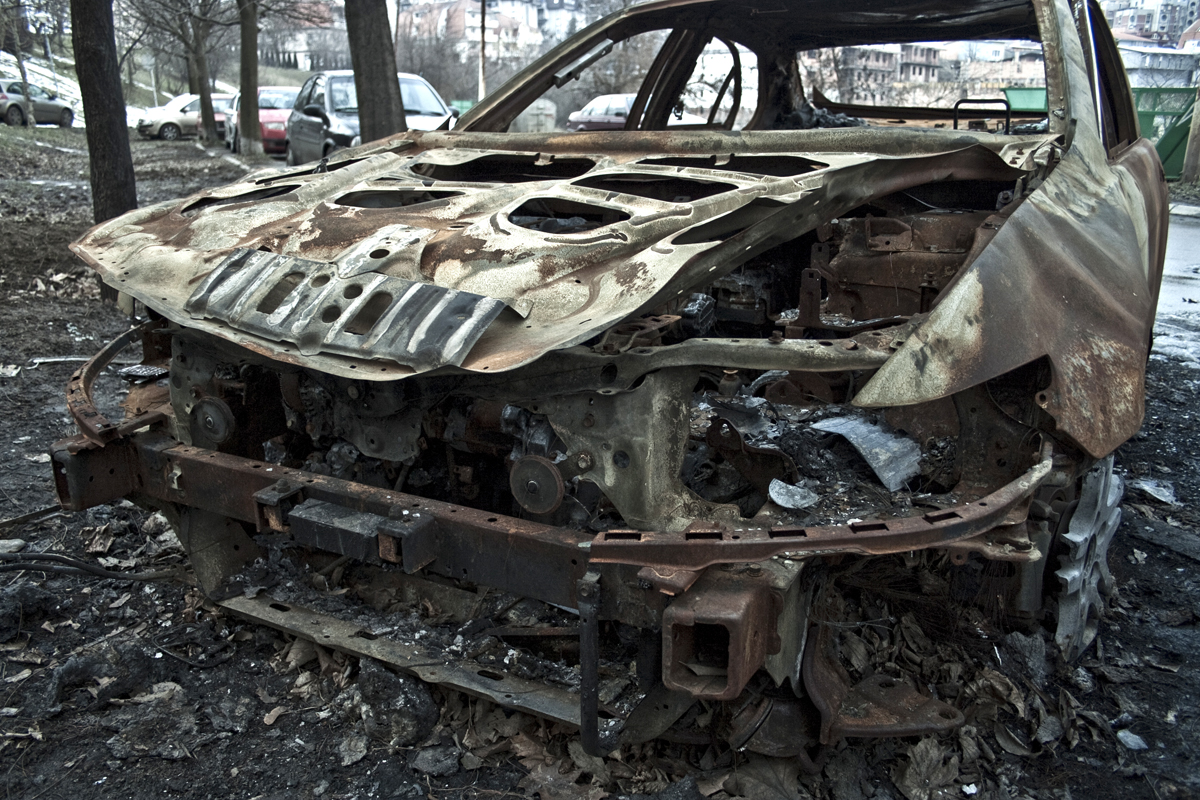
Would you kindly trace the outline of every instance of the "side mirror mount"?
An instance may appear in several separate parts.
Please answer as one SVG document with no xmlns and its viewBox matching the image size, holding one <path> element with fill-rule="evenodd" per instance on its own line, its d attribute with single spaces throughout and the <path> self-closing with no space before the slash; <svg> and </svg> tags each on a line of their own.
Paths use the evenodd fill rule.
<svg viewBox="0 0 1200 800">
<path fill-rule="evenodd" d="M 326 112 L 319 105 L 313 104 L 308 104 L 303 109 L 303 114 L 305 115 L 319 118 L 328 123 L 328 118 Z"/>
<path fill-rule="evenodd" d="M 461 114 L 458 108 L 451 107 L 449 111 L 450 116 L 456 120 L 460 118 Z"/>
</svg>

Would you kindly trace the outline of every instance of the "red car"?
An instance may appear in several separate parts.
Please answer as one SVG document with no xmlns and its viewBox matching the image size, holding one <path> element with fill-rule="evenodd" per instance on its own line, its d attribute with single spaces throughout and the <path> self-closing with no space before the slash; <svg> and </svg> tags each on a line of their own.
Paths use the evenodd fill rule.
<svg viewBox="0 0 1200 800">
<path fill-rule="evenodd" d="M 259 121 L 264 152 L 270 154 L 283 154 L 286 150 L 286 121 L 299 91 L 299 87 L 288 87 L 260 87 L 258 94 L 259 102 Z M 240 93 L 234 97 L 226 114 L 225 139 L 226 146 L 233 152 L 238 152 Z"/>
</svg>

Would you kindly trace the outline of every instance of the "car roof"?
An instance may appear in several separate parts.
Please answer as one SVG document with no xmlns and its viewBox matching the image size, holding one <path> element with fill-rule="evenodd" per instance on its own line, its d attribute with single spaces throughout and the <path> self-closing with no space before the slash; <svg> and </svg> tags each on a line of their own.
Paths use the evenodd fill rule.
<svg viewBox="0 0 1200 800">
<path fill-rule="evenodd" d="M 802 49 L 823 48 L 825 42 L 836 40 L 839 46 L 878 42 L 880 28 L 896 26 L 903 30 L 903 42 L 914 42 L 994 36 L 998 28 L 1008 26 L 1008 38 L 1038 39 L 1039 31 L 1031 0 L 963 0 L 935 3 L 925 0 L 844 0 L 840 3 L 824 3 L 817 0 L 653 0 L 646 3 L 627 7 L 610 18 L 609 22 L 621 27 L 636 18 L 641 20 L 635 25 L 660 25 L 669 29 L 701 19 L 711 30 L 760 41 L 784 41 Z"/>
</svg>

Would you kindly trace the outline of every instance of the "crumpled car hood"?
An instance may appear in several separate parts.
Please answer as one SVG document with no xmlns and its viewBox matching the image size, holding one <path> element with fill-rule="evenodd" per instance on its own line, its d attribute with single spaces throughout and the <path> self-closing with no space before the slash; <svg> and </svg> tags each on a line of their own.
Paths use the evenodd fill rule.
<svg viewBox="0 0 1200 800">
<path fill-rule="evenodd" d="M 629 317 L 731 271 L 746 260 L 880 195 L 940 179 L 1017 178 L 1036 167 L 1036 155 L 1049 137 L 983 137 L 965 132 L 832 130 L 807 132 L 526 135 L 414 133 L 348 152 L 328 165 L 250 176 L 239 184 L 140 210 L 100 225 L 72 246 L 106 281 L 177 323 L 203 329 L 273 357 L 348 377 L 385 380 L 451 365 L 474 371 L 503 371 L 530 362 L 548 351 L 578 344 Z"/>
</svg>

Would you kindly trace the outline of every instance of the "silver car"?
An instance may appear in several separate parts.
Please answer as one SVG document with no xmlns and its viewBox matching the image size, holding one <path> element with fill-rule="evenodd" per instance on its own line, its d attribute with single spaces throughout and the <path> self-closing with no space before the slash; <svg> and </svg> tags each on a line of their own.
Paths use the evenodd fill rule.
<svg viewBox="0 0 1200 800">
<path fill-rule="evenodd" d="M 200 95 L 184 94 L 174 98 L 163 106 L 147 109 L 137 123 L 137 132 L 144 138 L 158 138 L 170 141 L 179 139 L 185 135 L 195 135 L 198 131 L 201 107 Z M 217 127 L 218 138 L 224 138 L 224 113 L 233 95 L 215 93 L 211 95 Z"/>
<path fill-rule="evenodd" d="M 32 105 L 34 119 L 36 124 L 56 124 L 66 128 L 72 127 L 74 120 L 74 109 L 70 103 L 58 98 L 57 94 L 34 84 L 28 84 L 29 100 Z M 13 127 L 24 126 L 26 122 L 24 109 L 26 99 L 22 90 L 21 80 L 7 80 L 0 87 L 0 115 L 8 125 Z"/>
<path fill-rule="evenodd" d="M 175 141 L 186 134 L 194 134 L 196 130 L 196 115 L 200 107 L 200 99 L 198 95 L 190 94 L 183 94 L 172 99 L 162 106 L 147 109 L 137 123 L 137 132 L 144 138 L 158 138 Z"/>
</svg>

